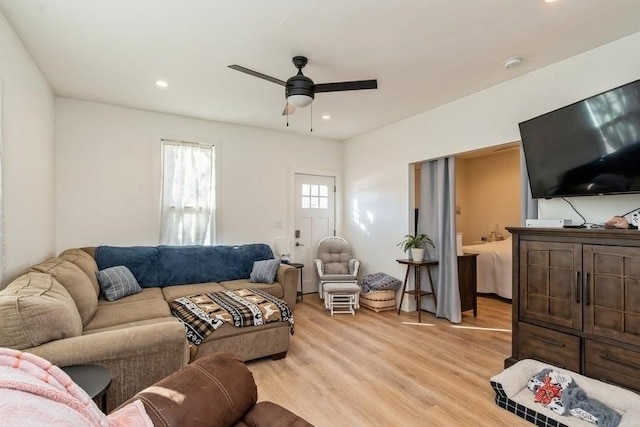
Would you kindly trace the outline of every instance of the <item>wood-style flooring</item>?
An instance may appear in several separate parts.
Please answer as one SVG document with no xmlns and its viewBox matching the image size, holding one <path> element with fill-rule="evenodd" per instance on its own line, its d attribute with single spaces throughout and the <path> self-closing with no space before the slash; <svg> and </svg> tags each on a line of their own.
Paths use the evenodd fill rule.
<svg viewBox="0 0 640 427">
<path fill-rule="evenodd" d="M 417 322 L 417 312 L 397 314 L 393 311 L 376 313 L 365 308 L 359 309 L 356 315 L 342 314 L 330 315 L 317 295 L 308 294 L 295 307 L 295 335 L 291 337 L 287 358 L 275 361 L 268 358 L 248 363 L 258 387 L 258 399 L 276 402 L 318 427 L 359 426 L 532 426 L 520 418 L 496 406 L 488 378 L 503 370 L 503 362 L 511 353 L 511 304 L 494 298 L 478 297 L 478 317 L 474 318 L 471 311 L 463 313 L 463 322 L 457 326 L 426 312 L 421 313 L 423 325 L 407 324 L 402 322 Z"/>
</svg>

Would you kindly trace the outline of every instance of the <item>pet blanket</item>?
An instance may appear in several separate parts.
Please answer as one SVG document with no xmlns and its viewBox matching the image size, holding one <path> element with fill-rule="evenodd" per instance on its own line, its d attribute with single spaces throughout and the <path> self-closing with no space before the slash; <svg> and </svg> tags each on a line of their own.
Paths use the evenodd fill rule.
<svg viewBox="0 0 640 427">
<path fill-rule="evenodd" d="M 258 289 L 243 289 L 234 291 L 226 291 L 202 294 L 178 298 L 171 303 L 171 313 L 183 323 L 189 341 L 196 345 L 200 345 L 205 339 L 226 322 L 230 323 L 237 327 L 250 326 L 259 326 L 265 323 L 277 321 L 289 322 L 291 335 L 294 333 L 294 321 L 293 316 L 286 302 Z"/>
<path fill-rule="evenodd" d="M 577 385 L 569 375 L 551 369 L 545 368 L 531 378 L 527 386 L 535 395 L 534 400 L 560 415 L 571 415 L 588 421 L 602 427 L 615 427 L 619 424 L 621 417 L 617 412 L 597 400 L 588 397 L 583 389 Z"/>
</svg>

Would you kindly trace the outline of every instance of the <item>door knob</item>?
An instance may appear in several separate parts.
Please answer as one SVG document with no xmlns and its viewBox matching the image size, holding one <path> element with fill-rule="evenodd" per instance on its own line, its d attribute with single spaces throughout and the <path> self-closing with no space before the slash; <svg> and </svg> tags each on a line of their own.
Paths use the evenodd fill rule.
<svg viewBox="0 0 640 427">
<path fill-rule="evenodd" d="M 301 246 L 305 246 L 299 242 L 296 242 L 295 245 L 296 247 Z"/>
</svg>

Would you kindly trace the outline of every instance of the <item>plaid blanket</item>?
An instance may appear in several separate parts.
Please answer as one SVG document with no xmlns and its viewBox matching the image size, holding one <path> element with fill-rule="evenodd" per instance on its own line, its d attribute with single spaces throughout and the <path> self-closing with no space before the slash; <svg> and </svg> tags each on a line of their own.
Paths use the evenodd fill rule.
<svg viewBox="0 0 640 427">
<path fill-rule="evenodd" d="M 175 299 L 171 305 L 171 313 L 183 323 L 189 341 L 198 346 L 212 333 L 226 322 L 230 323 L 237 327 L 250 326 L 259 326 L 265 323 L 277 321 L 290 322 L 290 334 L 294 334 L 294 318 L 289 308 L 285 302 L 259 289 L 242 289 L 240 290 L 201 294 Z"/>
</svg>

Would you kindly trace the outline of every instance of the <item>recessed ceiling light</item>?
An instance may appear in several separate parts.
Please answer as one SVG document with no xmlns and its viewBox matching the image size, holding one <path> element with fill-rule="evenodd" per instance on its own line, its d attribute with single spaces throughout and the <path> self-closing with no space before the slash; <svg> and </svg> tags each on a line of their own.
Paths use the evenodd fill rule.
<svg viewBox="0 0 640 427">
<path fill-rule="evenodd" d="M 154 83 L 159 87 L 164 88 L 168 87 L 168 83 L 165 81 L 159 80 Z"/>
<path fill-rule="evenodd" d="M 332 117 L 330 115 L 326 114 L 325 114 L 321 116 L 323 120 L 328 120 Z"/>
<path fill-rule="evenodd" d="M 551 3 L 556 1 L 554 0 L 544 0 L 546 4 L 547 3 Z"/>
<path fill-rule="evenodd" d="M 513 57 L 506 59 L 504 62 L 504 66 L 509 69 L 518 66 L 523 62 L 522 58 L 518 57 Z"/>
</svg>

